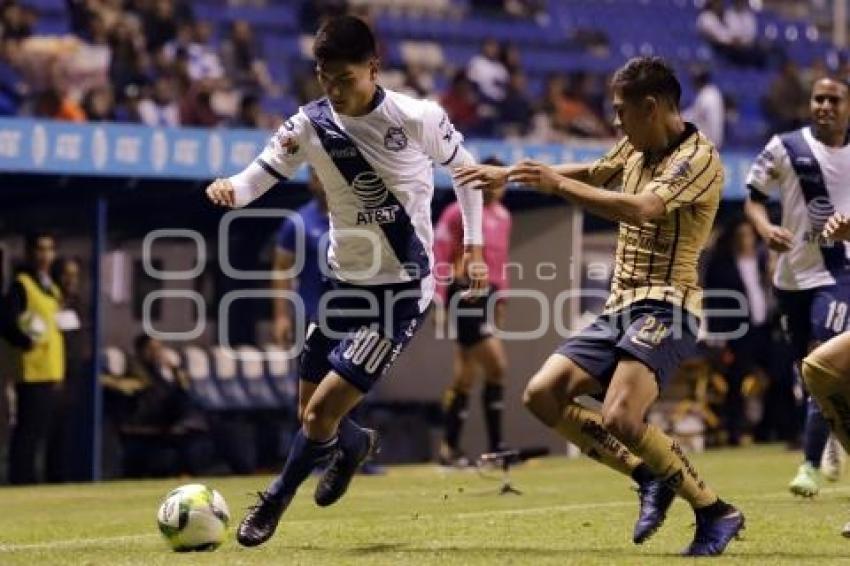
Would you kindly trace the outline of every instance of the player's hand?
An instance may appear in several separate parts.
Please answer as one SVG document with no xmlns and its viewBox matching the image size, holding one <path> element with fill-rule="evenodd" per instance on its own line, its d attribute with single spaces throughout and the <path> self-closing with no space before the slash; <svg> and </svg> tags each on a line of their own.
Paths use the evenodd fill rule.
<svg viewBox="0 0 850 566">
<path fill-rule="evenodd" d="M 274 317 L 272 328 L 272 339 L 275 344 L 281 346 L 292 344 L 293 335 L 292 321 L 290 317 L 286 315 Z"/>
<path fill-rule="evenodd" d="M 463 299 L 469 299 L 481 297 L 485 295 L 489 282 L 489 275 L 487 266 L 483 256 L 483 245 L 470 245 L 465 248 L 463 256 L 463 272 L 466 276 L 469 282 L 469 288 L 461 294 Z"/>
<path fill-rule="evenodd" d="M 510 168 L 502 166 L 480 164 L 457 167 L 453 172 L 454 180 L 460 185 L 480 190 L 487 189 L 493 190 L 502 188 L 507 182 Z"/>
<path fill-rule="evenodd" d="M 827 239 L 835 241 L 846 241 L 850 240 L 850 217 L 844 215 L 840 213 L 834 213 L 828 220 L 823 230 L 822 235 Z"/>
<path fill-rule="evenodd" d="M 214 204 L 220 206 L 235 207 L 235 191 L 231 182 L 227 179 L 218 178 L 209 185 L 206 189 L 207 198 Z"/>
<path fill-rule="evenodd" d="M 532 187 L 545 194 L 556 194 L 564 178 L 560 175 L 551 167 L 537 161 L 525 160 L 513 166 L 509 173 L 509 181 L 515 182 Z"/>
<path fill-rule="evenodd" d="M 770 249 L 779 252 L 787 252 L 793 247 L 793 234 L 788 230 L 776 225 L 770 225 L 761 236 L 765 241 Z"/>
</svg>

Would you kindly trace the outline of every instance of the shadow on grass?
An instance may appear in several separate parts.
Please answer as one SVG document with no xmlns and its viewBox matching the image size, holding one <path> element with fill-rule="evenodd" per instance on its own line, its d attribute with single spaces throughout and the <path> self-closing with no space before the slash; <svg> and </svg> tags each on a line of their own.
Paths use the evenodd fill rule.
<svg viewBox="0 0 850 566">
<path fill-rule="evenodd" d="M 619 558 L 644 558 L 669 559 L 681 557 L 679 550 L 672 550 L 668 552 L 639 552 L 635 549 L 626 547 L 605 549 L 595 548 L 567 547 L 548 548 L 534 547 L 495 546 L 479 547 L 448 545 L 450 546 L 426 547 L 415 546 L 407 543 L 375 543 L 349 547 L 321 548 L 313 546 L 309 550 L 320 551 L 334 551 L 357 556 L 379 556 L 383 554 L 408 555 L 412 557 L 442 553 L 480 558 L 491 556 L 504 559 L 512 556 L 521 557 L 525 560 L 536 557 L 541 558 L 583 555 L 588 556 Z M 811 552 L 804 549 L 798 551 L 748 552 L 739 552 L 739 548 L 735 548 L 724 556 L 731 559 L 795 560 L 840 559 L 846 558 L 846 553 Z"/>
</svg>

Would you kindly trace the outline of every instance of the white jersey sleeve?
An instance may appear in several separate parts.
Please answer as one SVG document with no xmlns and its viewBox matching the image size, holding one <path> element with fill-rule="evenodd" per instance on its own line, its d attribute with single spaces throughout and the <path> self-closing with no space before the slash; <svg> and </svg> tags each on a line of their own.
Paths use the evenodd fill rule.
<svg viewBox="0 0 850 566">
<path fill-rule="evenodd" d="M 783 143 L 778 136 L 773 136 L 755 160 L 748 173 L 745 184 L 765 196 L 770 196 L 788 177 L 794 173 L 789 157 Z"/>
<path fill-rule="evenodd" d="M 425 101 L 421 124 L 420 142 L 423 149 L 436 164 L 451 169 L 464 165 L 475 164 L 475 159 L 463 146 L 463 135 L 456 130 L 444 110 L 436 103 Z M 480 191 L 459 185 L 453 178 L 453 186 L 461 209 L 464 232 L 464 245 L 483 244 L 482 220 L 483 216 L 483 200 Z"/>
<path fill-rule="evenodd" d="M 276 184 L 292 176 L 306 160 L 306 140 L 310 126 L 308 118 L 299 112 L 285 122 L 270 139 L 262 153 L 246 169 L 230 178 L 236 194 L 236 207 L 245 206 L 263 194 Z"/>
</svg>

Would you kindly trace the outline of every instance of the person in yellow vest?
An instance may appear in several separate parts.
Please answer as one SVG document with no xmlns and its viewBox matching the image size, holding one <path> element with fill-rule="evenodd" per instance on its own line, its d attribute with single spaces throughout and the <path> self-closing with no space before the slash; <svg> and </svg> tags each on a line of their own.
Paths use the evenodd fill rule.
<svg viewBox="0 0 850 566">
<path fill-rule="evenodd" d="M 16 417 L 12 431 L 9 452 L 9 482 L 16 484 L 36 483 L 38 479 L 36 462 L 40 451 L 46 450 L 46 469 L 56 465 L 56 450 L 51 450 L 52 417 L 56 411 L 65 374 L 64 340 L 56 318 L 61 309 L 61 293 L 49 274 L 56 254 L 54 237 L 40 231 L 26 238 L 26 266 L 16 277 L 5 300 L 5 337 L 19 357 L 18 365 L 19 369 L 15 385 Z"/>
</svg>

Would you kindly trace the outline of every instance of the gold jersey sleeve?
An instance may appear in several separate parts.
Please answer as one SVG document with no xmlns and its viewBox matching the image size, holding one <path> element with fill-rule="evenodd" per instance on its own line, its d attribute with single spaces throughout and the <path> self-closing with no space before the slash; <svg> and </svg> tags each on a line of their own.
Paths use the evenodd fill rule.
<svg viewBox="0 0 850 566">
<path fill-rule="evenodd" d="M 626 164 L 629 158 L 635 151 L 632 145 L 628 142 L 627 138 L 623 138 L 605 155 L 596 161 L 592 163 L 588 171 L 590 184 L 598 187 L 611 188 L 616 188 L 622 184 L 623 174 Z"/>
<path fill-rule="evenodd" d="M 702 290 L 699 284 L 697 265 L 700 255 L 708 240 L 719 204 L 724 183 L 724 169 L 718 153 L 707 138 L 693 128 L 691 134 L 666 156 L 650 163 L 647 156 L 639 153 L 629 159 L 624 169 L 623 192 L 630 194 L 652 192 L 664 201 L 665 215 L 638 226 L 620 223 L 611 294 L 605 306 L 606 312 L 614 312 L 639 300 L 658 300 L 674 304 L 700 317 L 702 313 Z"/>
</svg>

